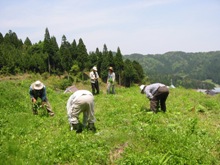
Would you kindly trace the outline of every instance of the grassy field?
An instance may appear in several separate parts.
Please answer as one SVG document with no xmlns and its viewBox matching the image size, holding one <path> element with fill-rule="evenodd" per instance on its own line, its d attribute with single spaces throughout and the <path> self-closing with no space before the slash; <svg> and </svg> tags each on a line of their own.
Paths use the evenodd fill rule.
<svg viewBox="0 0 220 165">
<path fill-rule="evenodd" d="M 38 75 L 32 75 L 22 79 L 5 79 L 0 81 L 0 164 L 9 165 L 18 165 L 22 164 L 45 165 L 55 164 L 64 165 L 86 165 L 130 164 L 132 165 L 141 164 L 159 165 L 166 164 L 171 165 L 184 164 L 193 165 L 197 164 L 212 165 L 220 165 L 220 95 L 210 96 L 191 90 L 180 88 L 171 89 L 167 102 L 167 113 L 162 113 L 154 114 L 149 111 L 149 102 L 144 95 L 140 94 L 139 87 L 135 86 L 130 88 L 116 87 L 116 95 L 106 95 L 105 88 L 105 84 L 101 84 L 102 90 L 101 94 L 95 96 L 95 113 L 97 120 L 96 124 L 97 132 L 95 133 L 84 131 L 80 134 L 70 131 L 66 113 L 66 103 L 71 93 L 65 94 L 58 88 L 62 80 L 56 77 L 51 77 L 45 80 Z M 47 87 L 47 95 L 55 113 L 55 117 L 37 116 L 32 114 L 29 93 L 29 87 L 31 83 L 38 79 L 42 80 Z M 80 89 L 86 89 L 91 90 L 89 82 L 76 85 Z"/>
</svg>

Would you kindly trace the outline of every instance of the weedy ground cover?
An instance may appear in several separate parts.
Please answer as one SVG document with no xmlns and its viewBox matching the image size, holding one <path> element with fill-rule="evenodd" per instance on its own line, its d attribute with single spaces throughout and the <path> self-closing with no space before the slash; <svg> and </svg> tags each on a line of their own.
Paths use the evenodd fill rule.
<svg viewBox="0 0 220 165">
<path fill-rule="evenodd" d="M 28 91 L 31 83 L 40 77 L 33 76 L 23 80 L 5 80 L 0 82 L 0 152 L 0 164 L 84 164 L 173 164 L 220 164 L 220 123 L 219 119 L 220 111 L 220 95 L 210 96 L 199 93 L 193 90 L 187 90 L 183 88 L 170 89 L 170 94 L 167 101 L 167 113 L 162 113 L 154 114 L 149 111 L 149 102 L 144 95 L 141 95 L 138 86 L 127 88 L 116 86 L 116 95 L 107 95 L 105 89 L 105 84 L 100 85 L 102 90 L 100 95 L 95 95 L 95 111 L 97 120 L 96 124 L 97 130 L 95 134 L 85 130 L 80 135 L 70 131 L 66 113 L 66 103 L 71 93 L 64 94 L 62 90 L 59 89 L 55 86 L 62 81 L 54 76 L 42 81 L 46 84 L 48 98 L 55 113 L 54 117 L 38 115 L 33 115 L 31 109 L 31 103 Z M 77 84 L 78 89 L 86 89 L 91 90 L 89 82 L 82 84 Z"/>
</svg>

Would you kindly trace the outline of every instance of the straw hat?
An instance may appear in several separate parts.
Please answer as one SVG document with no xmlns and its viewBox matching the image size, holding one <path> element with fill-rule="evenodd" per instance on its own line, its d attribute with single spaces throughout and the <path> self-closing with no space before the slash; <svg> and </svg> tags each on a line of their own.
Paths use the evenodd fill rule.
<svg viewBox="0 0 220 165">
<path fill-rule="evenodd" d="M 33 87 L 35 90 L 39 90 L 43 89 L 44 85 L 43 83 L 38 80 L 35 82 L 34 81 Z"/>
<path fill-rule="evenodd" d="M 113 67 L 109 67 L 109 70 L 113 71 Z"/>
</svg>

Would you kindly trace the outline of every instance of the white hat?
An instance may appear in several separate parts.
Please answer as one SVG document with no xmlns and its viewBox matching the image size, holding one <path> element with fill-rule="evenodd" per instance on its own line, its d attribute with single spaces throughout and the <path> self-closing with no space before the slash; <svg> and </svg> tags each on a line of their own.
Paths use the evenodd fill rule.
<svg viewBox="0 0 220 165">
<path fill-rule="evenodd" d="M 94 65 L 93 70 L 97 71 L 96 65 L 95 67 Z"/>
<path fill-rule="evenodd" d="M 146 85 L 140 85 L 140 88 L 141 92 L 142 92 L 145 86 Z"/>
<path fill-rule="evenodd" d="M 44 84 L 38 80 L 34 83 L 33 88 L 36 90 L 41 90 L 44 86 Z"/>
</svg>

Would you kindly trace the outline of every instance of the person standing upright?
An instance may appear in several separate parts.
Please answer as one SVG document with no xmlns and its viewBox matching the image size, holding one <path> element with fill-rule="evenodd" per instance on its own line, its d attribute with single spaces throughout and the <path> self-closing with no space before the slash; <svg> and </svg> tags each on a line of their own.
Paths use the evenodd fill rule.
<svg viewBox="0 0 220 165">
<path fill-rule="evenodd" d="M 109 67 L 108 71 L 109 69 L 107 80 L 107 94 L 115 94 L 115 86 L 114 88 L 115 82 L 115 74 L 113 70 L 113 67 Z"/>
<path fill-rule="evenodd" d="M 92 71 L 90 73 L 90 79 L 92 90 L 93 95 L 98 94 L 99 94 L 99 81 L 98 83 L 99 76 L 97 70 L 98 69 L 94 66 L 92 69 Z"/>
</svg>

